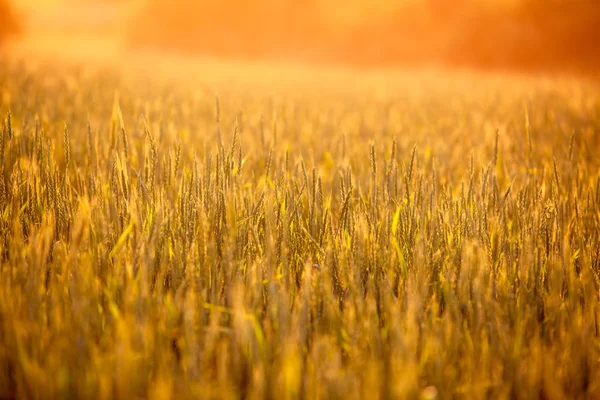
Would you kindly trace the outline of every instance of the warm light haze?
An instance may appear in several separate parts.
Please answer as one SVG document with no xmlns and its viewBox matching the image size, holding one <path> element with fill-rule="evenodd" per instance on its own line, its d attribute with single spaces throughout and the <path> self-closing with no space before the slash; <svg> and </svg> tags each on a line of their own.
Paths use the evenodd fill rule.
<svg viewBox="0 0 600 400">
<path fill-rule="evenodd" d="M 309 63 L 375 66 L 434 64 L 483 68 L 588 71 L 600 66 L 600 9 L 594 0 L 563 1 L 519 0 L 350 0 L 259 0 L 249 1 L 225 0 L 217 2 L 189 0 L 29 0 L 17 0 L 13 5 L 22 21 L 23 32 L 34 36 L 41 42 L 60 31 L 69 36 L 86 35 L 109 36 L 129 48 L 158 49 L 181 53 L 233 59 L 273 60 Z"/>
</svg>

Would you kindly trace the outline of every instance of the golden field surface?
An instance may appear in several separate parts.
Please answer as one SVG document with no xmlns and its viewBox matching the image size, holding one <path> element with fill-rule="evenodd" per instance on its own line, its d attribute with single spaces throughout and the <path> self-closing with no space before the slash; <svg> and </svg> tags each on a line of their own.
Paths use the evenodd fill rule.
<svg viewBox="0 0 600 400">
<path fill-rule="evenodd" d="M 234 67 L 181 70 L 178 78 L 154 78 L 149 74 L 76 66 L 40 65 L 3 59 L 0 63 L 0 156 L 0 398 L 238 398 L 309 399 L 476 398 L 600 398 L 600 92 L 596 83 L 582 79 L 424 72 L 281 71 L 255 66 L 236 76 Z"/>
</svg>

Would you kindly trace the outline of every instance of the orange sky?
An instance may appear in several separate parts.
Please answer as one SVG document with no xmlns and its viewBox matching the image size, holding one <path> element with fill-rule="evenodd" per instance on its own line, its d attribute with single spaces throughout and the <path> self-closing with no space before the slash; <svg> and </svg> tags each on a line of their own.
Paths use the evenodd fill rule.
<svg viewBox="0 0 600 400">
<path fill-rule="evenodd" d="M 600 9 L 595 0 L 429 0 L 221 0 L 217 2 L 205 0 L 12 0 L 12 4 L 24 18 L 25 31 L 29 34 L 30 42 L 46 42 L 57 33 L 75 40 L 78 35 L 110 36 L 132 48 L 139 47 L 229 58 L 286 59 L 301 61 L 369 65 L 438 62 L 444 64 L 464 64 L 481 67 L 560 68 L 600 67 Z"/>
</svg>

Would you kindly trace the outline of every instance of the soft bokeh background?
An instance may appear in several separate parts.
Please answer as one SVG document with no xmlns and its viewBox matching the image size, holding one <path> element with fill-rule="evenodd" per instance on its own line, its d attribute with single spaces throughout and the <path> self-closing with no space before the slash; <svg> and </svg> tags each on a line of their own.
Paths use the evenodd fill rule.
<svg viewBox="0 0 600 400">
<path fill-rule="evenodd" d="M 108 46 L 119 46 L 128 49 L 147 49 L 232 59 L 274 60 L 290 62 L 337 64 L 357 66 L 388 66 L 433 64 L 469 66 L 481 68 L 594 70 L 600 66 L 600 6 L 597 0 L 258 0 L 249 1 L 233 0 L 209 1 L 187 0 L 28 0 L 0 0 L 0 38 L 21 27 L 21 46 L 84 50 L 88 53 L 101 52 Z"/>
</svg>

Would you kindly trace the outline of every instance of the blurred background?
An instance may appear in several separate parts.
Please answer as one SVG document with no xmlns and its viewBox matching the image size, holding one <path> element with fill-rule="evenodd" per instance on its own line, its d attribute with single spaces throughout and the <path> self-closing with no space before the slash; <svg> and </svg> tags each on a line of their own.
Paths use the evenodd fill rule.
<svg viewBox="0 0 600 400">
<path fill-rule="evenodd" d="M 594 71 L 600 67 L 600 3 L 596 0 L 222 0 L 218 1 L 182 0 L 0 0 L 0 42 L 12 41 L 16 47 L 42 47 L 49 51 L 58 48 L 75 52 L 100 53 L 116 46 L 131 51 L 138 49 L 231 59 L 258 60 L 347 65 L 365 67 L 389 67 L 427 64 L 471 67 L 485 69 L 554 70 Z"/>
</svg>

